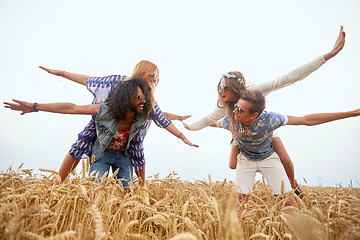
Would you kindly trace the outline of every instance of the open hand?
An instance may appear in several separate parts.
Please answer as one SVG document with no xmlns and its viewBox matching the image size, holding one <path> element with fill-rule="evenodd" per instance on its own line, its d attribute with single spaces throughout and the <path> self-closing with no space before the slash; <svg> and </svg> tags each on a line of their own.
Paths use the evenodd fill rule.
<svg viewBox="0 0 360 240">
<path fill-rule="evenodd" d="M 181 121 L 185 120 L 191 117 L 191 115 L 187 115 L 183 116 L 179 116 L 179 119 L 177 120 Z"/>
<path fill-rule="evenodd" d="M 343 25 L 342 27 L 341 25 L 340 30 L 338 37 L 332 50 L 328 53 L 324 55 L 324 57 L 326 61 L 337 55 L 343 48 L 345 43 L 345 39 L 346 35 L 344 31 L 343 30 Z"/>
<path fill-rule="evenodd" d="M 33 112 L 32 108 L 33 104 L 28 102 L 12 99 L 15 103 L 3 102 L 5 108 L 10 108 L 12 110 L 17 111 L 21 111 L 23 112 L 19 114 L 22 115 L 23 115 L 27 113 Z"/>
<path fill-rule="evenodd" d="M 198 147 L 200 146 L 192 143 L 185 137 L 183 140 L 184 143 L 190 146 L 197 147 Z"/>
<path fill-rule="evenodd" d="M 38 67 L 46 71 L 51 74 L 58 76 L 64 77 L 64 75 L 65 71 L 57 70 L 55 70 L 41 66 Z"/>
<path fill-rule="evenodd" d="M 187 129 L 190 130 L 190 129 L 187 123 L 183 122 L 183 126 Z"/>
</svg>

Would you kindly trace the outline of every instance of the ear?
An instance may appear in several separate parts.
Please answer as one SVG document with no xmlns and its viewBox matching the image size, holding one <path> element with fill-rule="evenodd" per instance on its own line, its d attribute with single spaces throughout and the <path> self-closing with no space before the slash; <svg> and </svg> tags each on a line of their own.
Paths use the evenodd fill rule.
<svg viewBox="0 0 360 240">
<path fill-rule="evenodd" d="M 255 113 L 250 114 L 250 118 L 252 119 L 256 119 L 259 115 L 256 111 Z"/>
</svg>

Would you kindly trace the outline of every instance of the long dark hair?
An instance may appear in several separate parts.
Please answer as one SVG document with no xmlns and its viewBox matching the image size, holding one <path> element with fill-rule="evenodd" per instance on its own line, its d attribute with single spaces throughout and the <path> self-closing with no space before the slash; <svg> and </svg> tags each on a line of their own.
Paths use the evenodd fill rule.
<svg viewBox="0 0 360 240">
<path fill-rule="evenodd" d="M 149 88 L 147 84 L 142 80 L 135 78 L 127 81 L 123 81 L 119 83 L 117 83 L 106 101 L 109 109 L 109 112 L 115 119 L 124 120 L 126 119 L 126 112 L 131 111 L 135 111 L 133 110 L 137 108 L 135 104 L 138 93 L 137 87 L 140 87 L 144 95 L 146 101 L 144 105 L 143 112 L 141 113 L 147 116 L 150 112 L 152 108 L 153 97 Z"/>
</svg>

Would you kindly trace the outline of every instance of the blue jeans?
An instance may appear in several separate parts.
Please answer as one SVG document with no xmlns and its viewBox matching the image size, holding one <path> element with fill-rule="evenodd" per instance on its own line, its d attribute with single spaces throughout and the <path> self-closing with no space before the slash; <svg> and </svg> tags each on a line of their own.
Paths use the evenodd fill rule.
<svg viewBox="0 0 360 240">
<path fill-rule="evenodd" d="M 125 189 L 129 188 L 129 186 L 128 182 L 132 182 L 132 177 L 133 167 L 132 167 L 130 159 L 124 155 L 124 151 L 117 151 L 113 150 L 105 149 L 103 156 L 92 164 L 91 165 L 90 169 L 90 173 L 94 171 L 99 172 L 99 178 L 109 171 L 110 167 L 112 168 L 112 172 L 114 173 L 118 168 L 119 170 L 115 178 L 117 179 L 121 179 L 124 190 Z M 98 179 L 95 179 L 96 182 L 98 182 Z"/>
</svg>

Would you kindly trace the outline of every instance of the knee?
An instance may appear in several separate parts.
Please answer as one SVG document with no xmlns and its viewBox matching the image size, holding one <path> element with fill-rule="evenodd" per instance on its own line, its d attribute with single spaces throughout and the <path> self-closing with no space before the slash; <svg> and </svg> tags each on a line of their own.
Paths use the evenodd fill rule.
<svg viewBox="0 0 360 240">
<path fill-rule="evenodd" d="M 230 170 L 231 169 L 236 169 L 236 163 L 229 163 Z"/>
</svg>

